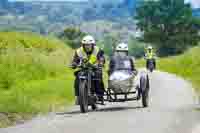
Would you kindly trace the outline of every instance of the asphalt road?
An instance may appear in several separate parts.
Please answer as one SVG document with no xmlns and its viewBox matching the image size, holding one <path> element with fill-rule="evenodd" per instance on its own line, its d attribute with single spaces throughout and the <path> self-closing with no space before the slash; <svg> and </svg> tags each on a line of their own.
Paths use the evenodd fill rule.
<svg viewBox="0 0 200 133">
<path fill-rule="evenodd" d="M 98 112 L 91 112 L 84 114 L 80 114 L 78 107 L 73 107 L 69 109 L 62 113 L 52 113 L 47 116 L 39 117 L 33 119 L 24 124 L 4 129 L 0 129 L 0 133 L 135 133 L 200 133 L 200 128 L 198 128 L 200 124 L 200 112 L 196 111 L 195 100 L 191 85 L 187 82 L 180 78 L 170 74 L 162 72 L 155 72 L 150 75 L 150 83 L 151 87 L 150 94 L 150 106 L 147 108 L 142 108 L 141 101 L 136 101 L 121 103 L 109 103 L 105 106 L 100 106 Z"/>
</svg>

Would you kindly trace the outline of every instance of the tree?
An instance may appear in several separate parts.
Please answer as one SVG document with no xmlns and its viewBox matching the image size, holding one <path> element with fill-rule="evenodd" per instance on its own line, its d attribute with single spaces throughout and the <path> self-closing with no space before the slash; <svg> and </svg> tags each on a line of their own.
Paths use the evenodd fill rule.
<svg viewBox="0 0 200 133">
<path fill-rule="evenodd" d="M 137 40 L 133 37 L 132 36 L 129 40 L 129 45 L 128 43 L 129 47 L 129 55 L 133 56 L 137 58 L 143 57 L 144 55 L 144 53 L 145 43 L 143 43 Z"/>
<path fill-rule="evenodd" d="M 80 47 L 80 43 L 82 38 L 87 34 L 83 32 L 80 30 L 81 29 L 70 27 L 66 28 L 59 36 L 59 38 L 60 38 L 66 41 L 66 42 L 69 46 L 73 48 L 77 48 Z"/>
<path fill-rule="evenodd" d="M 105 36 L 102 40 L 97 43 L 97 45 L 98 45 L 102 48 L 103 48 L 105 53 L 110 56 L 111 56 L 114 51 L 115 48 L 118 43 L 119 43 L 120 39 L 119 34 L 116 34 L 113 33 L 109 34 L 105 35 Z"/>
<path fill-rule="evenodd" d="M 138 21 L 137 25 L 139 29 L 143 31 L 144 33 L 143 39 L 146 42 L 154 43 L 157 48 L 159 53 L 161 56 L 177 54 L 181 53 L 189 47 L 192 46 L 197 45 L 199 40 L 199 33 L 198 35 L 199 30 L 195 27 L 200 24 L 197 19 L 192 16 L 192 10 L 189 4 L 184 4 L 184 0 L 160 0 L 158 1 L 149 1 L 145 2 L 138 7 L 137 9 L 137 13 L 136 18 Z"/>
</svg>

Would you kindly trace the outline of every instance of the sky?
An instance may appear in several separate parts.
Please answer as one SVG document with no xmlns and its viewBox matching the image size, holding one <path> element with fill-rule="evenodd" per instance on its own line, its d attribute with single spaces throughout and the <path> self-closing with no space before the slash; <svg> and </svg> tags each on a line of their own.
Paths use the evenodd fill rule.
<svg viewBox="0 0 200 133">
<path fill-rule="evenodd" d="M 185 0 L 186 3 L 191 3 L 192 7 L 195 8 L 200 8 L 200 0 Z"/>
<path fill-rule="evenodd" d="M 56 0 L 8 0 L 11 1 L 58 1 Z M 86 0 L 58 0 L 61 1 L 88 1 Z"/>
<path fill-rule="evenodd" d="M 200 8 L 200 0 L 185 0 L 186 3 L 191 3 L 192 7 L 195 8 Z M 9 0 L 12 1 L 57 1 L 55 0 Z M 58 0 L 61 1 L 88 1 L 86 0 Z"/>
</svg>

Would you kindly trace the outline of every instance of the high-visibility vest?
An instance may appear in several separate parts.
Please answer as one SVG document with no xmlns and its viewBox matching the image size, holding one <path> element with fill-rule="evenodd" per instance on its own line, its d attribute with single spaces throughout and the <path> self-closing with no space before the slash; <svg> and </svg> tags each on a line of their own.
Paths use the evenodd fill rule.
<svg viewBox="0 0 200 133">
<path fill-rule="evenodd" d="M 147 59 L 153 59 L 155 55 L 153 52 L 147 52 L 146 55 Z"/>
<path fill-rule="evenodd" d="M 97 62 L 97 56 L 99 52 L 99 48 L 95 46 L 91 55 L 87 55 L 86 52 L 85 52 L 83 47 L 80 47 L 80 48 L 76 50 L 77 55 L 81 58 L 86 59 L 88 59 L 90 64 L 96 64 Z"/>
</svg>

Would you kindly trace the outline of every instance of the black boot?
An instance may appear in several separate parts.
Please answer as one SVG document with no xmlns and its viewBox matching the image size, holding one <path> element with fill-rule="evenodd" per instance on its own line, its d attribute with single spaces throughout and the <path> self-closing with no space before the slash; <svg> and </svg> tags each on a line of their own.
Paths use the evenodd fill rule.
<svg viewBox="0 0 200 133">
<path fill-rule="evenodd" d="M 105 105 L 104 102 L 104 97 L 102 96 L 98 96 L 98 101 L 100 101 L 101 105 Z"/>
<path fill-rule="evenodd" d="M 79 105 L 79 99 L 77 95 L 75 98 L 75 105 Z"/>
<path fill-rule="evenodd" d="M 140 100 L 141 96 L 141 93 L 139 92 L 138 91 L 137 100 Z"/>
</svg>

